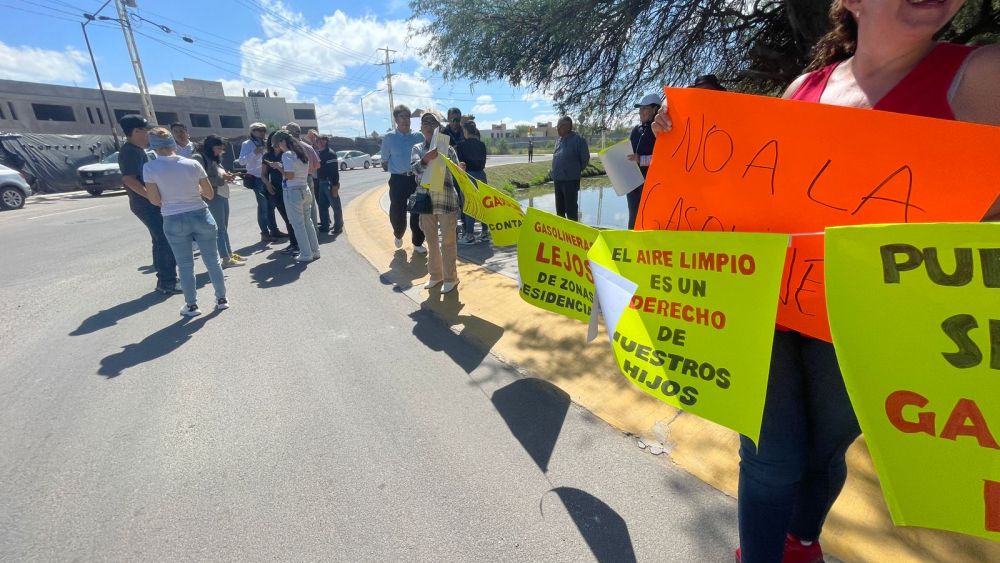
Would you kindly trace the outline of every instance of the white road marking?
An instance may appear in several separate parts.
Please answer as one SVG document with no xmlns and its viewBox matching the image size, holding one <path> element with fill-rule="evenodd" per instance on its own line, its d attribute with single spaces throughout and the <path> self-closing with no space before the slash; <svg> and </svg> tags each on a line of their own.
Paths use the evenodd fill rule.
<svg viewBox="0 0 1000 563">
<path fill-rule="evenodd" d="M 96 205 L 87 207 L 57 212 L 40 215 L 35 216 L 27 218 L 26 220 L 31 220 L 43 218 L 63 214 L 75 212 L 90 209 L 101 207 L 101 205 Z"/>
</svg>

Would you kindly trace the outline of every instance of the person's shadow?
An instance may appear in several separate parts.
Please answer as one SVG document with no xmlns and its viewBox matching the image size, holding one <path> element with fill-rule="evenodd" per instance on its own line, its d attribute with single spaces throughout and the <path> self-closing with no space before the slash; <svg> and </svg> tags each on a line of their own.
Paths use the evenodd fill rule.
<svg viewBox="0 0 1000 563">
<path fill-rule="evenodd" d="M 405 291 L 413 287 L 413 281 L 427 276 L 427 259 L 425 255 L 415 253 L 409 254 L 405 249 L 398 249 L 394 253 L 389 265 L 389 271 L 382 273 L 379 278 L 382 284 L 394 286 L 393 290 L 399 292 Z"/>
<path fill-rule="evenodd" d="M 194 332 L 200 329 L 207 320 L 215 317 L 220 311 L 214 311 L 209 314 L 194 318 L 186 317 L 148 336 L 138 343 L 125 345 L 121 350 L 102 359 L 97 373 L 109 379 L 117 377 L 128 369 L 167 355 L 177 349 L 191 338 Z"/>
<path fill-rule="evenodd" d="M 627 524 L 617 512 L 600 499 L 584 491 L 571 487 L 557 487 L 549 491 L 555 493 L 571 517 L 595 558 L 599 562 L 633 563 L 637 561 Z"/>
<path fill-rule="evenodd" d="M 457 290 L 441 295 L 438 287 L 430 291 L 428 299 L 421 304 L 421 308 L 410 315 L 415 323 L 412 331 L 415 337 L 430 349 L 444 352 L 468 374 L 478 367 L 504 332 L 503 328 L 475 316 L 459 314 L 465 305 L 460 302 Z M 461 334 L 456 334 L 451 327 L 462 325 Z"/>
<path fill-rule="evenodd" d="M 171 297 L 157 292 L 150 292 L 127 302 L 122 303 L 96 313 L 81 322 L 80 326 L 68 335 L 73 336 L 79 336 L 93 333 L 115 325 L 119 322 L 133 315 L 143 312 L 152 306 L 165 301 Z"/>
<path fill-rule="evenodd" d="M 307 263 L 299 263 L 291 256 L 274 252 L 263 262 L 251 268 L 249 272 L 253 281 L 258 287 L 263 289 L 282 286 L 298 280 L 302 273 L 307 267 Z"/>
</svg>

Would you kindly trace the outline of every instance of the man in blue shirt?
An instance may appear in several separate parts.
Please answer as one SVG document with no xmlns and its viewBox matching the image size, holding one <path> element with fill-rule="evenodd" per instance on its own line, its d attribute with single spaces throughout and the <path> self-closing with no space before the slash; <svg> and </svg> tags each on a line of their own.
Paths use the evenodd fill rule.
<svg viewBox="0 0 1000 563">
<path fill-rule="evenodd" d="M 557 122 L 557 131 L 560 137 L 555 146 L 552 161 L 550 174 L 555 186 L 556 215 L 575 221 L 579 220 L 579 199 L 580 181 L 583 169 L 587 167 L 590 157 L 588 144 L 585 139 L 573 131 L 573 120 L 568 116 L 564 116 Z"/>
<path fill-rule="evenodd" d="M 395 239 L 395 248 L 401 248 L 407 224 L 406 216 L 407 212 L 406 205 L 409 196 L 415 192 L 418 182 L 411 170 L 411 153 L 414 145 L 425 142 L 420 132 L 411 131 L 411 110 L 402 104 L 393 109 L 393 117 L 397 128 L 384 136 L 381 149 L 382 167 L 390 173 L 389 184 L 390 210 L 389 217 Z M 423 245 L 425 236 L 419 225 L 419 215 L 411 212 L 409 224 L 415 252 L 426 253 L 427 249 Z"/>
</svg>

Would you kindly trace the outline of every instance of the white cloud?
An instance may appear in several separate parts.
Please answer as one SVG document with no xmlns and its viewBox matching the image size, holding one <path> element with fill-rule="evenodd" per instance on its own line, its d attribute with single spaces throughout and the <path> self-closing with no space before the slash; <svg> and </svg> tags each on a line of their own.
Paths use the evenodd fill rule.
<svg viewBox="0 0 1000 563">
<path fill-rule="evenodd" d="M 544 107 L 551 107 L 553 100 L 550 94 L 543 91 L 535 91 L 524 94 L 521 98 L 523 101 L 530 102 L 530 109 L 538 109 Z"/>
<path fill-rule="evenodd" d="M 89 56 L 69 46 L 62 51 L 49 50 L 25 46 L 17 47 L 0 42 L 0 78 L 36 82 L 50 82 L 68 84 L 86 81 L 89 76 L 84 70 L 89 63 Z"/>
<path fill-rule="evenodd" d="M 472 113 L 478 116 L 481 115 L 489 115 L 497 113 L 497 106 L 493 102 L 492 96 L 488 95 L 481 95 L 476 98 L 476 104 L 472 109 Z"/>
<path fill-rule="evenodd" d="M 374 16 L 350 17 L 339 10 L 324 18 L 318 27 L 309 27 L 301 13 L 293 12 L 278 0 L 268 0 L 268 4 L 280 18 L 273 16 L 261 16 L 260 21 L 266 37 L 249 39 L 242 44 L 241 74 L 256 80 L 270 82 L 272 86 L 285 84 L 296 86 L 311 82 L 328 83 L 343 79 L 347 74 L 347 67 L 360 67 L 355 83 L 364 83 L 378 75 L 379 71 L 372 65 L 381 59 L 375 49 L 386 46 L 398 52 L 391 54 L 394 61 L 413 60 L 419 61 L 419 50 L 428 40 L 419 36 L 408 42 L 410 23 L 405 19 L 381 20 Z M 284 18 L 292 22 L 294 26 L 280 20 Z"/>
<path fill-rule="evenodd" d="M 162 82 L 149 86 L 150 94 L 171 96 L 175 95 L 172 82 Z M 126 82 L 116 85 L 112 83 L 104 82 L 103 87 L 107 90 L 138 93 L 139 89 L 137 85 L 132 83 Z"/>
</svg>

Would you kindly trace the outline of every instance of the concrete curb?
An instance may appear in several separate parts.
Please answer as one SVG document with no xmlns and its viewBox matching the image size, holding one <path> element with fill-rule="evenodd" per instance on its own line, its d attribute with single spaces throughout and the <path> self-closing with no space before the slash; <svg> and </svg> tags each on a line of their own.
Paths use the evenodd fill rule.
<svg viewBox="0 0 1000 563">
<path fill-rule="evenodd" d="M 378 270 L 381 281 L 439 315 L 456 332 L 527 375 L 546 380 L 568 393 L 573 401 L 621 431 L 636 436 L 654 452 L 662 446 L 670 460 L 717 489 L 735 497 L 738 479 L 738 436 L 730 430 L 668 406 L 636 390 L 618 373 L 602 330 L 599 341 L 585 346 L 586 325 L 530 306 L 518 297 L 516 281 L 477 265 L 459 261 L 459 308 L 445 304 L 436 289 L 428 292 L 420 287 L 427 277 L 424 256 L 414 254 L 408 242 L 401 250 L 394 249 L 391 231 L 379 201 L 388 186 L 380 186 L 353 200 L 344 212 L 350 244 Z M 892 525 L 866 445 L 862 438 L 848 451 L 849 481 L 828 519 L 822 540 L 826 550 L 847 561 L 925 562 L 930 561 L 1000 561 L 1000 544 L 952 533 L 915 528 L 899 528 Z"/>
</svg>

